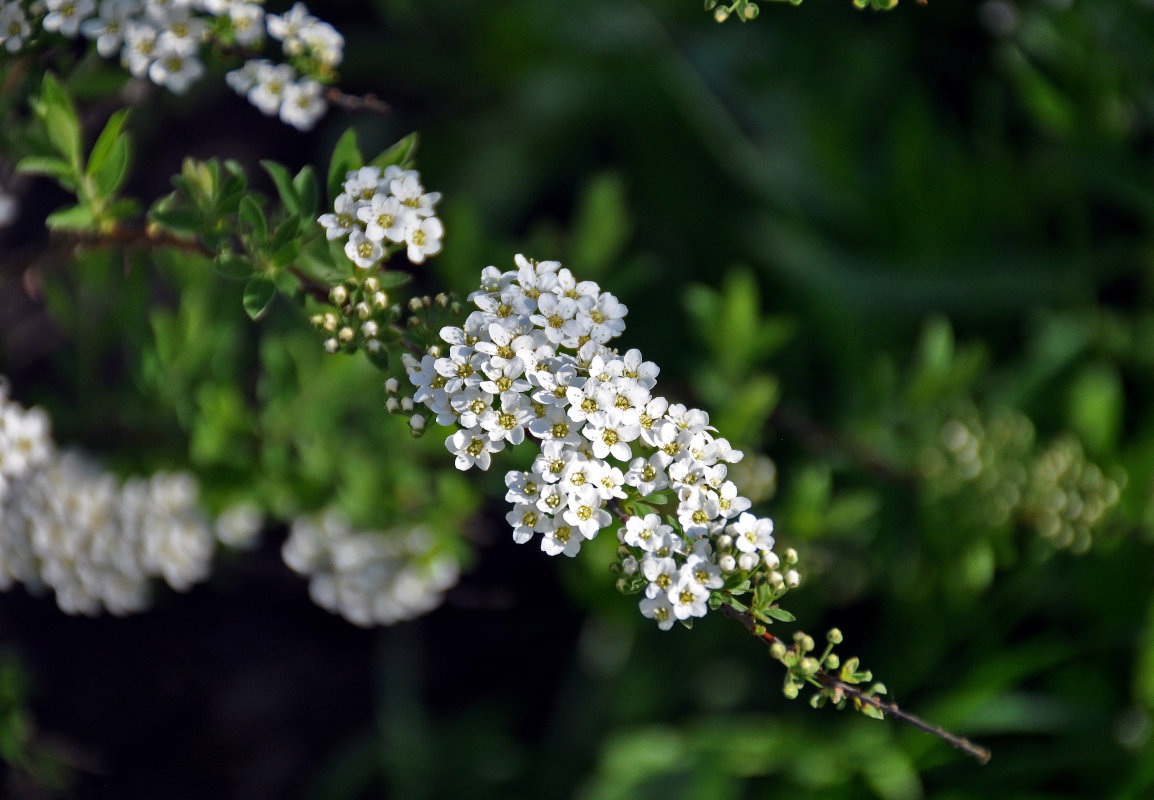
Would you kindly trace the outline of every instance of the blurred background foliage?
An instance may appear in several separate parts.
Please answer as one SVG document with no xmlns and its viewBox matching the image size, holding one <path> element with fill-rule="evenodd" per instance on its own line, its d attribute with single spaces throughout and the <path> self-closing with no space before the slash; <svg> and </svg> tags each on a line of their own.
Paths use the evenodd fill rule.
<svg viewBox="0 0 1154 800">
<path fill-rule="evenodd" d="M 722 616 L 662 634 L 611 588 L 608 536 L 570 562 L 512 545 L 503 518 L 501 467 L 481 478 L 454 474 L 436 432 L 417 442 L 383 410 L 382 375 L 362 359 L 325 357 L 302 312 L 281 302 L 257 325 L 242 314 L 239 286 L 184 260 L 104 250 L 0 264 L 0 371 L 12 377 L 16 398 L 52 411 L 58 441 L 81 445 L 126 473 L 189 465 L 202 478 L 209 507 L 254 498 L 278 520 L 334 504 L 368 527 L 427 519 L 471 567 L 442 610 L 394 629 L 362 631 L 309 605 L 305 585 L 277 561 L 284 528 L 271 528 L 259 553 L 227 559 L 209 583 L 134 620 L 72 620 L 20 590 L 0 598 L 0 749 L 15 797 L 376 797 L 779 798 L 1146 798 L 1154 794 L 1154 119 L 1154 6 L 1141 0 L 903 4 L 887 15 L 855 11 L 848 0 L 766 5 L 755 23 L 718 25 L 690 0 L 573 0 L 567 3 L 386 0 L 315 8 L 349 39 L 341 87 L 387 98 L 392 116 L 352 120 L 368 153 L 418 129 L 424 185 L 445 194 L 446 249 L 417 280 L 419 290 L 468 292 L 485 264 L 510 268 L 514 252 L 562 261 L 630 306 L 624 345 L 659 363 L 664 393 L 708 409 L 722 433 L 747 450 L 743 486 L 776 521 L 779 542 L 799 548 L 805 582 L 789 607 L 813 635 L 834 624 L 901 705 L 993 748 L 983 768 L 917 731 L 783 700 L 778 673 L 760 646 Z M 348 119 L 334 112 L 308 137 L 268 120 L 210 80 L 184 99 L 136 94 L 134 191 L 148 202 L 164 193 L 184 154 L 237 158 L 260 187 L 259 157 L 322 166 Z M 39 182 L 24 186 L 22 217 L 2 240 L 18 253 L 43 246 L 42 217 L 60 198 Z"/>
</svg>

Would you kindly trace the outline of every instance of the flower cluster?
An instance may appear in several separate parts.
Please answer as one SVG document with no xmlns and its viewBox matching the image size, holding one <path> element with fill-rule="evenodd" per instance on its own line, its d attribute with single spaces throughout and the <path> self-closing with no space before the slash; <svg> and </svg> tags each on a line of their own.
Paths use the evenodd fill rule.
<svg viewBox="0 0 1154 800">
<path fill-rule="evenodd" d="M 310 577 L 309 594 L 317 604 L 359 626 L 388 625 L 421 615 L 441 605 L 445 591 L 456 584 L 459 574 L 458 563 L 450 555 L 436 549 L 431 535 L 423 528 L 391 533 L 354 531 L 340 514 L 330 511 L 316 517 L 304 517 L 296 519 L 282 550 L 285 563 L 295 571 Z"/>
<path fill-rule="evenodd" d="M 1119 501 L 1127 478 L 1122 469 L 1109 476 L 1087 458 L 1080 442 L 1070 434 L 1059 435 L 1043 449 L 1037 447 L 1035 429 L 1027 415 L 1004 407 L 985 414 L 971 404 L 963 404 L 941 424 L 936 438 L 924 447 L 919 465 L 930 498 L 956 496 L 977 519 L 977 525 L 1003 527 L 1015 522 L 1031 529 L 1054 547 L 1082 553 L 1091 547 L 1095 534 L 1106 526 Z"/>
<path fill-rule="evenodd" d="M 507 519 L 519 544 L 538 536 L 546 554 L 572 556 L 618 517 L 626 521 L 617 534 L 625 552 L 620 567 L 625 575 L 642 577 L 640 611 L 667 630 L 676 621 L 705 615 L 713 592 L 727 586 L 727 577 L 763 569 L 777 595 L 797 576 L 777 574 L 772 521 L 747 512 L 751 505 L 727 476 L 728 467 L 743 457 L 709 425 L 708 415 L 654 394 L 659 369 L 634 349 L 621 354 L 605 345 L 623 331 L 627 308 L 593 282 L 578 280 L 556 261 L 534 262 L 517 255 L 515 271 L 483 270 L 481 289 L 469 295 L 477 307 L 460 327 L 446 327 L 439 332 L 449 351 L 436 346 L 421 361 L 407 355 L 404 366 L 415 389 L 414 400 L 424 404 L 439 424 L 458 427 L 445 442 L 459 469 L 489 468 L 492 454 L 533 437 L 540 449 L 529 472 L 512 471 L 506 474 L 507 500 L 514 505 Z M 626 504 L 643 499 L 651 505 L 627 515 Z M 664 519 L 651 506 L 672 505 Z"/>
<path fill-rule="evenodd" d="M 347 238 L 344 252 L 360 271 L 372 270 L 386 257 L 389 247 L 404 248 L 410 263 L 419 264 L 441 251 L 444 228 L 434 209 L 441 197 L 439 192 L 426 193 L 417 171 L 391 166 L 382 169 L 372 166 L 366 166 L 348 173 L 340 194 L 335 198 L 333 213 L 324 214 L 319 219 L 329 242 Z"/>
<path fill-rule="evenodd" d="M 180 592 L 207 577 L 214 548 L 214 529 L 196 507 L 198 490 L 195 480 L 187 474 L 158 474 L 148 479 L 134 478 L 121 485 L 116 478 L 73 454 L 57 452 L 51 440 L 47 415 L 37 409 L 25 410 L 9 400 L 0 384 L 0 591 L 22 582 L 33 592 L 51 588 L 62 611 L 94 615 L 106 610 L 117 615 L 142 611 L 149 605 L 152 579 L 160 577 Z M 228 536 L 238 540 L 247 540 L 260 525 L 260 517 L 248 512 L 222 516 Z"/>
<path fill-rule="evenodd" d="M 265 37 L 280 41 L 284 53 L 304 72 L 328 78 L 343 58 L 344 38 L 330 25 L 311 16 L 301 2 L 284 15 L 267 14 L 260 3 L 243 0 L 98 0 L 51 0 L 29 3 L 18 0 L 0 0 L 0 41 L 9 52 L 19 52 L 41 31 L 73 38 L 82 36 L 94 42 L 100 56 L 119 59 L 135 78 L 144 78 L 181 95 L 205 73 L 200 49 L 206 41 L 245 48 L 260 46 Z M 327 110 L 320 81 L 299 75 L 295 66 L 257 59 L 228 74 L 227 81 L 236 92 L 244 95 L 265 114 L 278 115 L 286 123 L 307 131 Z"/>
</svg>

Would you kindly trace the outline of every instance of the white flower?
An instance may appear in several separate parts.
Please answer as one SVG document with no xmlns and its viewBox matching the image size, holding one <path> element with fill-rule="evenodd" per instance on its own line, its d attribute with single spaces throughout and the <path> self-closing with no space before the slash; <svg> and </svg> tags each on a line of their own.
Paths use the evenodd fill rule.
<svg viewBox="0 0 1154 800">
<path fill-rule="evenodd" d="M 156 84 L 167 88 L 177 94 L 183 94 L 204 72 L 204 67 L 195 56 L 184 53 L 179 44 L 171 42 L 158 42 L 155 52 L 155 59 L 148 68 L 148 77 Z"/>
<path fill-rule="evenodd" d="M 379 242 L 386 238 L 395 243 L 404 242 L 406 229 L 413 223 L 413 212 L 402 205 L 399 199 L 390 195 L 374 194 L 367 204 L 360 207 L 357 212 L 357 217 L 366 224 L 366 234 L 369 238 Z"/>
<path fill-rule="evenodd" d="M 728 529 L 730 533 L 734 538 L 735 546 L 743 553 L 771 550 L 774 544 L 772 520 L 767 518 L 758 518 L 749 513 L 742 513 L 737 522 L 731 524 Z"/>
<path fill-rule="evenodd" d="M 147 73 L 155 57 L 157 30 L 146 23 L 130 22 L 125 33 L 125 43 L 121 53 L 122 61 L 134 77 L 143 78 Z"/>
<path fill-rule="evenodd" d="M 304 44 L 300 38 L 301 31 L 306 27 L 317 22 L 316 18 L 309 14 L 306 5 L 298 1 L 289 11 L 282 15 L 270 14 L 266 17 L 267 30 L 270 37 L 277 40 L 282 41 L 285 52 L 290 55 L 297 55 L 303 52 Z"/>
<path fill-rule="evenodd" d="M 544 533 L 541 543 L 541 550 L 547 554 L 555 556 L 561 554 L 572 557 L 578 553 L 581 545 L 585 538 L 580 529 L 570 525 L 559 519 L 553 517 L 550 521 L 550 526 Z"/>
<path fill-rule="evenodd" d="M 629 468 L 624 477 L 627 485 L 636 487 L 641 496 L 648 496 L 663 489 L 669 485 L 668 478 L 661 463 L 655 455 L 648 458 L 638 457 L 629 463 Z"/>
<path fill-rule="evenodd" d="M 631 516 L 626 522 L 623 535 L 623 543 L 649 551 L 658 548 L 666 541 L 666 535 L 672 532 L 672 528 L 662 523 L 659 516 L 655 513 L 649 513 L 645 517 Z"/>
<path fill-rule="evenodd" d="M 491 462 L 491 453 L 501 451 L 505 445 L 505 439 L 493 439 L 482 429 L 478 427 L 469 429 L 457 431 L 446 440 L 446 448 L 455 455 L 455 465 L 457 469 L 464 471 L 475 465 L 482 470 L 487 470 Z"/>
<path fill-rule="evenodd" d="M 578 487 L 569 495 L 567 508 L 563 514 L 564 521 L 579 529 L 583 537 L 589 539 L 595 538 L 600 529 L 610 524 L 611 516 L 602 506 L 603 502 L 595 485 L 583 485 Z"/>
<path fill-rule="evenodd" d="M 629 461 L 633 455 L 629 442 L 636 440 L 640 433 L 640 426 L 637 421 L 638 415 L 635 409 L 622 409 L 612 407 L 605 411 L 600 411 L 589 416 L 588 422 L 581 432 L 592 442 L 593 453 L 596 457 L 604 459 L 611 455 L 620 461 Z"/>
<path fill-rule="evenodd" d="M 47 0 L 48 13 L 41 23 L 45 31 L 58 32 L 65 36 L 72 38 L 78 35 L 81 23 L 95 11 L 95 0 Z"/>
<path fill-rule="evenodd" d="M 357 227 L 356 220 L 362 205 L 347 193 L 342 193 L 334 200 L 334 212 L 319 216 L 318 222 L 325 228 L 327 241 L 333 241 L 346 235 Z"/>
<path fill-rule="evenodd" d="M 695 580 L 691 572 L 683 567 L 679 574 L 678 580 L 669 590 L 667 595 L 672 606 L 672 610 L 675 617 L 680 620 L 692 617 L 702 617 L 708 612 L 708 606 L 709 590 Z"/>
<path fill-rule="evenodd" d="M 248 100 L 266 115 L 271 116 L 277 114 L 284 99 L 286 88 L 294 83 L 296 76 L 296 72 L 290 65 L 284 64 L 276 65 L 266 61 L 260 64 L 257 69 L 256 84 L 248 93 Z"/>
<path fill-rule="evenodd" d="M 376 265 L 384 255 L 384 249 L 381 244 L 370 239 L 360 229 L 352 229 L 349 235 L 349 239 L 345 246 L 344 251 L 347 257 L 355 264 L 357 268 L 367 270 Z"/>
<path fill-rule="evenodd" d="M 83 20 L 79 31 L 87 38 L 96 40 L 97 51 L 103 58 L 111 58 L 119 52 L 129 20 L 140 8 L 135 0 L 101 0 L 98 17 Z"/>
<path fill-rule="evenodd" d="M 406 229 L 404 240 L 407 245 L 407 257 L 412 264 L 422 264 L 427 257 L 439 253 L 442 248 L 442 239 L 444 235 L 444 226 L 437 217 L 428 217 Z"/>
<path fill-rule="evenodd" d="M 661 630 L 669 630 L 676 620 L 671 603 L 665 593 L 651 597 L 647 596 L 640 601 L 639 605 L 642 615 L 655 620 Z"/>
<path fill-rule="evenodd" d="M 521 544 L 528 542 L 535 532 L 542 532 L 551 528 L 550 518 L 538 511 L 533 504 L 517 503 L 512 511 L 506 515 L 506 520 L 513 528 L 513 538 L 516 543 Z"/>
<path fill-rule="evenodd" d="M 25 14 L 24 10 L 19 2 L 9 2 L 0 6 L 0 41 L 10 53 L 15 53 L 22 49 L 25 41 L 31 35 L 31 27 Z"/>
<path fill-rule="evenodd" d="M 319 82 L 310 78 L 305 78 L 285 85 L 282 102 L 279 109 L 279 116 L 282 121 L 302 131 L 311 130 L 317 121 L 327 111 L 327 104 L 322 95 L 323 88 Z"/>
<path fill-rule="evenodd" d="M 239 45 L 248 46 L 256 44 L 263 38 L 265 30 L 264 22 L 265 14 L 264 10 L 259 4 L 251 2 L 230 2 L 228 6 L 228 13 L 233 32 Z"/>
</svg>

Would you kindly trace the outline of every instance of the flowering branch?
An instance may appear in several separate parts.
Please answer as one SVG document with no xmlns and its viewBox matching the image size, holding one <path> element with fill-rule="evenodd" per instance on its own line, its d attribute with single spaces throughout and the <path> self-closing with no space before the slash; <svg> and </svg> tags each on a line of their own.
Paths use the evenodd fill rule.
<svg viewBox="0 0 1154 800">
<path fill-rule="evenodd" d="M 820 691 L 814 698 L 814 706 L 821 705 L 828 699 L 840 707 L 846 697 L 852 699 L 855 708 L 873 717 L 890 716 L 940 738 L 984 765 L 991 759 L 991 752 L 985 748 L 901 709 L 896 703 L 883 701 L 878 695 L 886 693 L 884 684 L 875 684 L 865 691 L 855 684 L 872 679 L 870 673 L 857 671 L 857 658 L 850 659 L 843 667 L 832 653 L 832 646 L 841 642 L 841 633 L 835 629 L 828 635 L 829 645 L 820 660 L 804 655 L 813 648 L 812 639 L 799 632 L 795 637 L 796 644 L 790 648 L 779 638 L 770 633 L 750 614 L 727 604 L 722 607 L 725 615 L 742 623 L 750 633 L 770 644 L 772 656 L 789 670 L 786 680 L 786 695 L 796 697 L 798 684 L 807 683 L 817 686 Z M 836 670 L 841 666 L 840 670 L 836 675 L 828 670 Z"/>
</svg>

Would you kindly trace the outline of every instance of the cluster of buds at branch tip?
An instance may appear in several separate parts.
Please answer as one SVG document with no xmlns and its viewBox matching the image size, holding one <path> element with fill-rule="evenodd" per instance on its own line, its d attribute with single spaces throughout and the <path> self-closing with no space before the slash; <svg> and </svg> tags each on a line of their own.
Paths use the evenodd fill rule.
<svg viewBox="0 0 1154 800">
<path fill-rule="evenodd" d="M 382 290 L 379 278 L 370 275 L 361 279 L 354 277 L 332 288 L 329 293 L 329 300 L 335 310 L 314 314 L 309 321 L 316 328 L 327 334 L 324 344 L 325 350 L 330 353 L 355 350 L 363 347 L 370 354 L 380 353 L 383 346 L 380 338 L 383 330 L 389 327 L 401 314 L 397 306 L 390 306 L 389 294 Z"/>
</svg>

